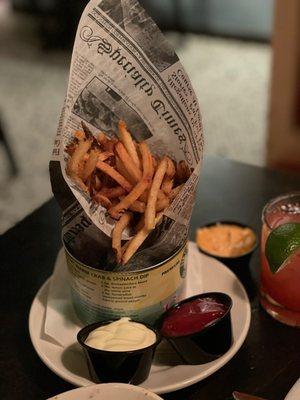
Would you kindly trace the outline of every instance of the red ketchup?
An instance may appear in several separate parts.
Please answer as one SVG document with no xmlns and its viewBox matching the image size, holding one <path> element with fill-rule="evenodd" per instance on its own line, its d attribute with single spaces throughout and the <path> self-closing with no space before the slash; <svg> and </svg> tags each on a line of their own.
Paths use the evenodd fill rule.
<svg viewBox="0 0 300 400">
<path fill-rule="evenodd" d="M 228 309 L 228 306 L 224 304 L 212 297 L 205 297 L 203 298 L 199 298 L 182 304 L 175 308 L 170 310 L 163 321 L 161 332 L 163 336 L 172 337 L 188 335 L 202 330 L 204 328 L 223 316 Z"/>
</svg>

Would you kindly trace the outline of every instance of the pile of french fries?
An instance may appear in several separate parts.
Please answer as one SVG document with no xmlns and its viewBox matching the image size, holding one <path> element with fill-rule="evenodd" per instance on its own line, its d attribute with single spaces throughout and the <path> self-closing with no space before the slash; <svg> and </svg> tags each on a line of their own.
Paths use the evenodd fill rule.
<svg viewBox="0 0 300 400">
<path fill-rule="evenodd" d="M 125 264 L 132 257 L 161 219 L 164 211 L 171 203 L 178 194 L 192 172 L 184 160 L 177 163 L 169 157 L 165 156 L 159 159 L 153 156 L 145 142 L 135 143 L 123 120 L 119 120 L 119 135 L 111 139 L 101 131 L 96 138 L 84 123 L 81 123 L 82 129 L 75 132 L 73 141 L 67 146 L 66 151 L 69 156 L 66 168 L 66 173 L 78 187 L 90 195 L 93 200 L 106 208 L 110 216 L 117 221 L 112 233 L 112 247 L 115 253 L 117 264 Z M 122 233 L 127 227 L 131 228 L 136 234 L 122 246 Z"/>
</svg>

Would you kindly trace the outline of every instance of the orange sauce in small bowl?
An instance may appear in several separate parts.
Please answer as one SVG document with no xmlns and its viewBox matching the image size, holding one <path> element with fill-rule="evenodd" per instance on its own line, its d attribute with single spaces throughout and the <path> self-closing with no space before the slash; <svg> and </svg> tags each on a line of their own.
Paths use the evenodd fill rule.
<svg viewBox="0 0 300 400">
<path fill-rule="evenodd" d="M 199 228 L 196 233 L 196 242 L 199 248 L 205 252 L 218 257 L 239 257 L 250 252 L 256 246 L 256 236 L 251 228 L 241 226 L 233 224 L 222 223 L 218 223 L 213 225 Z"/>
</svg>

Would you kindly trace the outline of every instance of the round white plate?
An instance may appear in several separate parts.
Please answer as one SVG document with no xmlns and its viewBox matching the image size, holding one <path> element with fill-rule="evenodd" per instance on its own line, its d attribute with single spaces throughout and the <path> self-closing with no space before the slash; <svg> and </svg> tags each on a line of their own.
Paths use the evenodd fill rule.
<svg viewBox="0 0 300 400">
<path fill-rule="evenodd" d="M 111 400 L 118 400 L 122 397 L 122 400 L 162 400 L 162 398 L 149 391 L 139 387 L 127 384 L 117 383 L 109 383 L 107 384 L 99 384 L 72 390 L 60 394 L 53 397 L 47 400 L 92 400 L 107 400 L 108 398 Z"/>
<path fill-rule="evenodd" d="M 224 264 L 195 250 L 193 266 L 189 264 L 187 268 L 201 268 L 201 292 L 219 291 L 227 293 L 233 300 L 232 312 L 233 344 L 229 351 L 221 357 L 212 362 L 200 365 L 182 365 L 177 356 L 164 340 L 157 349 L 149 377 L 141 386 L 155 393 L 166 393 L 186 387 L 204 379 L 218 370 L 223 366 L 237 353 L 244 341 L 249 330 L 251 314 L 250 304 L 244 287 L 235 275 Z M 77 386 L 87 386 L 93 383 L 90 379 L 85 358 L 80 346 L 76 342 L 77 331 L 74 331 L 74 343 L 70 346 L 65 348 L 56 344 L 43 334 L 47 296 L 50 279 L 42 286 L 34 299 L 31 308 L 29 318 L 29 327 L 30 335 L 34 348 L 41 359 L 52 371 L 65 380 Z M 187 289 L 186 297 L 195 294 Z M 68 329 L 62 324 L 61 328 L 70 334 Z M 188 281 L 187 288 L 191 286 Z"/>
</svg>

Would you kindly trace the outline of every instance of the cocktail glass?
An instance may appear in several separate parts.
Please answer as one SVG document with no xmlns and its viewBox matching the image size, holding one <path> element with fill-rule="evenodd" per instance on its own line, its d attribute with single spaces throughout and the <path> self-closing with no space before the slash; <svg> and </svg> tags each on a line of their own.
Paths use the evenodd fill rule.
<svg viewBox="0 0 300 400">
<path fill-rule="evenodd" d="M 263 210 L 262 217 L 261 256 L 261 276 L 260 301 L 263 308 L 273 317 L 279 321 L 288 325 L 300 327 L 300 249 L 296 250 L 284 265 L 276 273 L 272 273 L 265 252 L 265 247 L 267 239 L 272 230 L 283 224 L 290 223 L 300 223 L 300 192 L 294 192 L 276 198 L 267 203 Z"/>
</svg>

